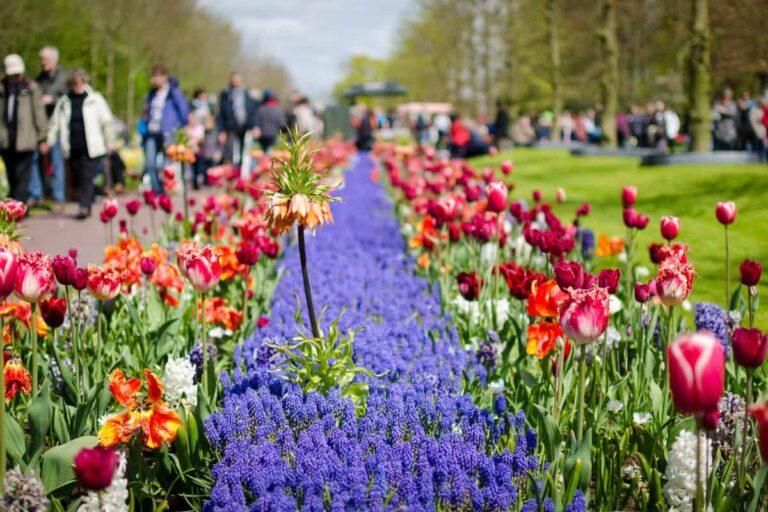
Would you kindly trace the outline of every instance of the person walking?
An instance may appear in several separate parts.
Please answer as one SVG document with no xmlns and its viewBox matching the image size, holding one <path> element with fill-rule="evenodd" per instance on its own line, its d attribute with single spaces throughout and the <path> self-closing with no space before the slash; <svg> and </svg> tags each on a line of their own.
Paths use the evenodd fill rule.
<svg viewBox="0 0 768 512">
<path fill-rule="evenodd" d="M 251 96 L 243 85 L 242 76 L 237 72 L 232 72 L 230 76 L 229 87 L 221 91 L 219 101 L 220 108 L 218 117 L 219 137 L 220 144 L 226 148 L 224 160 L 238 166 L 242 162 L 246 135 L 247 130 L 252 130 L 254 139 L 260 135 L 257 124 L 258 105 L 255 99 Z"/>
<path fill-rule="evenodd" d="M 278 102 L 278 97 L 269 90 L 265 90 L 263 96 L 263 102 L 258 111 L 258 125 L 260 133 L 258 139 L 263 150 L 266 154 L 275 143 L 281 132 L 286 125 L 286 119 L 283 111 Z"/>
<path fill-rule="evenodd" d="M 94 180 L 100 160 L 111 151 L 113 144 L 112 115 L 110 109 L 102 95 L 92 89 L 88 84 L 88 74 L 82 69 L 76 69 L 71 74 L 69 82 L 69 93 L 61 97 L 55 106 L 47 136 L 48 147 L 60 144 L 64 156 L 68 162 L 78 196 L 79 208 L 76 218 L 82 220 L 90 216 L 94 193 Z"/>
<path fill-rule="evenodd" d="M 9 196 L 26 204 L 29 197 L 29 185 L 35 149 L 47 150 L 45 143 L 48 122 L 42 100 L 42 93 L 38 85 L 24 76 L 25 68 L 23 59 L 18 54 L 10 54 L 4 58 L 5 77 L 0 82 L 0 155 L 4 161 L 10 190 Z"/>
<path fill-rule="evenodd" d="M 150 78 L 151 88 L 144 102 L 143 118 L 146 123 L 146 132 L 143 143 L 145 154 L 145 169 L 150 181 L 152 190 L 157 194 L 164 193 L 158 170 L 164 166 L 166 145 L 172 143 L 178 130 L 186 124 L 189 113 L 189 106 L 179 86 L 178 80 L 169 76 L 165 66 L 155 65 L 152 69 Z"/>
<path fill-rule="evenodd" d="M 44 190 L 46 162 L 50 164 L 51 171 L 51 195 L 56 204 L 54 210 L 58 212 L 63 209 L 66 198 L 66 185 L 64 159 L 60 143 L 56 143 L 43 158 L 39 152 L 35 152 L 31 173 L 29 195 L 30 207 L 38 204 L 44 197 Z M 68 92 L 68 82 L 66 74 L 59 66 L 59 52 L 57 48 L 52 46 L 44 46 L 39 53 L 40 61 L 42 69 L 35 80 L 40 87 L 42 94 L 42 100 L 48 120 L 50 120 L 58 100 Z"/>
</svg>

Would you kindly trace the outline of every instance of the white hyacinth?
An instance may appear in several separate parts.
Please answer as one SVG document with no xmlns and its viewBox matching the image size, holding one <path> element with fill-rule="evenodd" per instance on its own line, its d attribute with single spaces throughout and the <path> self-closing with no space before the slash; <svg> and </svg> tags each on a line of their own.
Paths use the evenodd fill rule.
<svg viewBox="0 0 768 512">
<path fill-rule="evenodd" d="M 696 435 L 688 431 L 681 431 L 671 448 L 668 459 L 668 464 L 665 474 L 666 483 L 663 490 L 670 512 L 685 512 L 692 511 L 696 492 L 696 448 L 697 442 Z M 700 476 L 703 483 L 708 477 L 708 468 L 711 464 L 711 441 L 707 439 L 705 435 L 701 434 Z"/>
<path fill-rule="evenodd" d="M 498 251 L 498 244 L 495 242 L 487 242 L 481 246 L 480 255 L 481 262 L 487 267 L 491 267 L 497 263 Z"/>
<path fill-rule="evenodd" d="M 188 357 L 182 357 L 178 358 L 170 357 L 166 363 L 165 368 L 164 380 L 165 388 L 165 398 L 170 402 L 176 404 L 180 403 L 186 407 L 193 407 L 197 405 L 197 386 L 194 382 L 195 368 L 190 361 Z"/>
<path fill-rule="evenodd" d="M 89 491 L 78 509 L 78 512 L 127 512 L 129 508 L 127 503 L 129 495 L 125 476 L 127 461 L 125 454 L 118 451 L 119 462 L 109 486 L 105 489 L 101 491 Z"/>
</svg>

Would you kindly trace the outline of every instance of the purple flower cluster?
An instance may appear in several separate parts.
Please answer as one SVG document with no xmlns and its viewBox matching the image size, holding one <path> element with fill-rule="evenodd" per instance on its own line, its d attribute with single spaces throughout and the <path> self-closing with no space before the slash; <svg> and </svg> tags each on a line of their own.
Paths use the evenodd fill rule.
<svg viewBox="0 0 768 512">
<path fill-rule="evenodd" d="M 354 170 L 348 173 L 343 202 L 333 206 L 336 223 L 309 240 L 309 259 L 316 304 L 327 307 L 322 325 L 344 310 L 341 328 L 366 327 L 354 340 L 356 362 L 384 376 L 368 379 L 371 388 L 364 414 L 357 414 L 353 403 L 334 389 L 327 395 L 306 392 L 276 374 L 263 342 L 278 343 L 295 336 L 296 295 L 303 296 L 297 250 L 289 249 L 282 265 L 284 275 L 274 295 L 270 325 L 250 339 L 235 354 L 237 364 L 247 369 L 224 378 L 224 406 L 205 423 L 206 436 L 221 460 L 213 468 L 214 488 L 204 510 L 433 510 L 437 509 L 509 510 L 532 501 L 531 480 L 541 469 L 534 452 L 538 441 L 535 431 L 526 428 L 524 414 L 507 411 L 506 403 L 496 400 L 495 413 L 478 407 L 460 390 L 463 372 L 484 378 L 485 370 L 476 356 L 463 349 L 455 331 L 441 311 L 439 293 L 412 273 L 413 262 L 404 256 L 404 244 L 384 192 L 368 178 L 372 163 L 368 157 L 359 157 Z M 551 500 L 541 505 L 552 511 Z"/>
<path fill-rule="evenodd" d="M 701 302 L 696 304 L 694 314 L 695 325 L 697 330 L 707 330 L 713 333 L 716 338 L 721 342 L 726 355 L 729 353 L 728 338 L 728 332 L 725 311 L 718 304 Z"/>
</svg>

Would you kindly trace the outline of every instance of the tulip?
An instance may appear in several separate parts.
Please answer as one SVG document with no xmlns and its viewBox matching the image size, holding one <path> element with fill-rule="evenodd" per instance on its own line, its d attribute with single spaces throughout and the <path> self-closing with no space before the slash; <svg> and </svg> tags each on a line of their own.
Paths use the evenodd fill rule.
<svg viewBox="0 0 768 512">
<path fill-rule="evenodd" d="M 756 286 L 759 282 L 761 278 L 762 266 L 760 263 L 750 260 L 745 259 L 740 265 L 740 276 L 742 284 L 749 287 Z"/>
<path fill-rule="evenodd" d="M 559 186 L 556 190 L 556 200 L 558 203 L 562 203 L 566 201 L 566 192 L 564 188 L 560 187 Z"/>
<path fill-rule="evenodd" d="M 119 210 L 117 199 L 109 199 L 104 199 L 102 207 L 102 211 L 108 219 L 114 218 L 117 214 Z"/>
<path fill-rule="evenodd" d="M 768 464 L 768 401 L 763 403 L 750 405 L 748 408 L 749 415 L 756 420 L 758 424 L 758 436 L 761 455 L 765 464 Z"/>
<path fill-rule="evenodd" d="M 109 223 L 110 219 L 111 220 L 107 213 L 106 212 L 102 210 L 99 215 L 100 221 L 105 224 Z"/>
<path fill-rule="evenodd" d="M 585 272 L 581 264 L 577 262 L 557 262 L 554 266 L 555 279 L 559 288 L 563 290 L 566 290 L 570 288 L 577 289 L 584 287 Z"/>
<path fill-rule="evenodd" d="M 157 267 L 157 263 L 154 257 L 150 256 L 143 256 L 140 261 L 140 266 L 141 270 L 144 275 L 149 276 L 154 273 Z"/>
<path fill-rule="evenodd" d="M 18 222 L 22 220 L 26 214 L 27 210 L 27 206 L 22 202 L 9 198 L 7 198 L 0 201 L 0 211 L 9 222 Z"/>
<path fill-rule="evenodd" d="M 542 197 L 542 194 L 540 190 L 534 190 L 532 193 L 532 195 L 533 201 L 537 203 L 541 201 Z"/>
<path fill-rule="evenodd" d="M 75 248 L 70 248 L 68 251 L 69 256 L 76 262 L 77 260 L 78 254 L 78 250 Z"/>
<path fill-rule="evenodd" d="M 144 203 L 149 206 L 153 209 L 157 209 L 157 197 L 154 191 L 150 190 L 145 190 L 143 194 Z"/>
<path fill-rule="evenodd" d="M 14 290 L 17 279 L 19 266 L 18 263 L 18 257 L 9 251 L 5 250 L 0 250 L 0 300 L 3 300 L 9 296 Z"/>
<path fill-rule="evenodd" d="M 666 216 L 661 218 L 660 226 L 661 234 L 664 239 L 670 241 L 677 237 L 679 233 L 680 227 L 680 222 L 679 218 L 671 216 Z"/>
<path fill-rule="evenodd" d="M 72 284 L 71 281 L 76 265 L 74 259 L 68 256 L 57 255 L 53 259 L 52 265 L 53 267 L 53 271 L 57 281 L 61 284 L 65 286 Z"/>
<path fill-rule="evenodd" d="M 478 297 L 484 281 L 476 275 L 478 274 L 474 271 L 469 273 L 463 272 L 458 273 L 456 277 L 458 284 L 459 291 L 463 298 L 469 301 L 475 301 Z"/>
<path fill-rule="evenodd" d="M 446 197 L 435 202 L 433 210 L 434 210 L 434 216 L 440 224 L 451 222 L 455 219 L 457 211 L 457 206 L 458 204 L 455 198 L 451 197 Z"/>
<path fill-rule="evenodd" d="M 486 210 L 497 213 L 505 211 L 508 192 L 506 185 L 502 182 L 493 182 L 488 185 L 486 190 L 487 198 L 487 203 Z"/>
<path fill-rule="evenodd" d="M 77 268 L 74 273 L 73 278 L 71 281 L 71 284 L 76 290 L 81 291 L 85 289 L 88 285 L 88 271 L 84 268 Z"/>
<path fill-rule="evenodd" d="M 722 224 L 726 226 L 734 222 L 736 217 L 737 210 L 734 201 L 728 201 L 726 202 L 718 202 L 715 212 L 717 220 Z"/>
<path fill-rule="evenodd" d="M 202 248 L 193 243 L 188 243 L 183 245 L 177 252 L 177 257 L 179 261 L 179 266 L 182 272 L 189 281 L 195 291 L 205 293 L 215 288 L 219 281 L 221 274 L 221 268 L 218 259 L 211 246 L 206 246 Z"/>
<path fill-rule="evenodd" d="M 128 228 L 126 219 L 120 219 L 119 222 L 119 233 L 127 235 L 128 233 Z"/>
<path fill-rule="evenodd" d="M 634 288 L 634 296 L 636 300 L 640 303 L 644 303 L 648 301 L 651 297 L 655 295 L 655 281 L 652 281 L 646 284 L 640 283 L 635 283 Z"/>
<path fill-rule="evenodd" d="M 269 325 L 270 322 L 268 318 L 264 316 L 260 316 L 257 321 L 257 326 L 260 330 L 261 329 Z"/>
<path fill-rule="evenodd" d="M 724 389 L 725 367 L 725 355 L 721 343 L 708 330 L 695 333 L 682 333 L 667 349 L 670 387 L 675 405 L 679 412 L 701 418 L 717 408 Z"/>
<path fill-rule="evenodd" d="M 634 186 L 624 186 L 621 195 L 623 207 L 626 209 L 631 208 L 635 203 L 637 199 L 637 188 Z"/>
<path fill-rule="evenodd" d="M 37 251 L 24 253 L 18 257 L 18 272 L 14 289 L 16 294 L 22 299 L 31 303 L 36 303 L 54 290 L 56 286 L 53 271 L 52 260 L 49 256 Z"/>
<path fill-rule="evenodd" d="M 650 260 L 655 264 L 660 264 L 664 258 L 663 257 L 662 248 L 665 247 L 658 243 L 652 243 L 648 245 L 649 256 Z"/>
<path fill-rule="evenodd" d="M 657 274 L 656 283 L 656 289 L 659 297 L 662 303 L 668 306 L 673 306 L 681 304 L 690 294 L 692 290 L 694 274 L 693 266 L 676 256 L 671 256 L 663 261 Z"/>
<path fill-rule="evenodd" d="M 503 174 L 508 175 L 513 171 L 513 164 L 511 161 L 507 160 L 501 163 L 501 170 Z"/>
<path fill-rule="evenodd" d="M 249 244 L 246 244 L 239 246 L 235 253 L 240 264 L 251 266 L 257 263 L 259 255 L 259 248 L 255 245 Z"/>
<path fill-rule="evenodd" d="M 733 331 L 732 342 L 734 360 L 741 366 L 747 368 L 756 368 L 762 365 L 765 359 L 768 348 L 768 334 L 763 335 L 759 329 L 738 327 Z"/>
<path fill-rule="evenodd" d="M 716 409 L 711 411 L 705 415 L 700 418 L 700 426 L 706 430 L 712 431 L 716 430 L 720 420 L 720 411 Z"/>
<path fill-rule="evenodd" d="M 130 216 L 135 216 L 140 209 L 141 205 L 141 201 L 137 199 L 133 199 L 125 202 L 125 207 L 127 211 Z"/>
<path fill-rule="evenodd" d="M 598 279 L 598 286 L 606 289 L 609 294 L 614 294 L 617 292 L 621 274 L 620 270 L 616 269 L 604 269 L 599 272 Z"/>
<path fill-rule="evenodd" d="M 112 267 L 100 267 L 93 265 L 89 265 L 87 269 L 87 285 L 90 291 L 98 300 L 103 301 L 111 300 L 119 295 L 123 281 L 123 272 L 116 268 Z"/>
<path fill-rule="evenodd" d="M 559 315 L 560 324 L 566 336 L 578 344 L 589 344 L 598 339 L 607 329 L 609 316 L 609 298 L 607 289 L 599 287 L 594 287 L 590 289 L 568 289 L 568 298 L 565 302 L 564 307 L 561 307 Z"/>
<path fill-rule="evenodd" d="M 94 448 L 85 448 L 80 450 L 74 458 L 74 466 L 77 482 L 84 490 L 93 491 L 99 491 L 105 489 L 110 485 L 119 462 L 119 457 L 115 449 L 98 446 Z"/>
<path fill-rule="evenodd" d="M 53 328 L 58 328 L 63 324 L 67 308 L 67 300 L 63 297 L 52 297 L 48 299 L 40 301 L 40 311 L 45 322 L 49 326 Z"/>
<path fill-rule="evenodd" d="M 590 204 L 585 202 L 576 211 L 576 215 L 577 217 L 589 215 L 590 211 Z"/>
<path fill-rule="evenodd" d="M 158 200 L 160 208 L 168 214 L 172 213 L 172 203 L 170 199 L 167 195 L 161 195 Z"/>
</svg>

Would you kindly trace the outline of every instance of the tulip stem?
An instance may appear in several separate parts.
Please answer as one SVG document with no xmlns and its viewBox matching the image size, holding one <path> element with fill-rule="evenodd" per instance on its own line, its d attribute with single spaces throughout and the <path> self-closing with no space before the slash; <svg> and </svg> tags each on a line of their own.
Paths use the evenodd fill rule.
<svg viewBox="0 0 768 512">
<path fill-rule="evenodd" d="M 578 401 L 577 428 L 577 443 L 581 443 L 583 431 L 585 384 L 586 362 L 586 352 L 585 345 L 581 345 L 580 348 L 579 374 L 578 393 Z"/>
<path fill-rule="evenodd" d="M 2 368 L 0 368 L 0 393 L 2 393 L 0 401 L 0 496 L 2 496 L 4 491 L 4 478 L 6 470 L 6 459 L 5 436 L 5 381 L 4 376 L 5 364 L 4 349 L 0 349 L 0 361 L 2 361 Z M 5 319 L 0 317 L 0 331 L 4 336 L 5 328 Z"/>
<path fill-rule="evenodd" d="M 725 290 L 726 296 L 725 307 L 727 315 L 730 310 L 730 302 L 731 298 L 730 291 L 730 283 L 731 279 L 730 274 L 730 253 L 728 233 L 728 226 L 726 225 L 724 226 L 725 238 L 725 254 L 726 276 Z"/>
<path fill-rule="evenodd" d="M 207 360 L 208 356 L 207 337 L 207 329 L 206 308 L 205 302 L 206 296 L 205 292 L 201 292 L 201 306 L 202 328 L 202 345 L 202 356 L 203 378 L 207 380 Z"/>
<path fill-rule="evenodd" d="M 314 306 L 313 302 L 309 277 L 305 244 L 304 228 L 300 223 L 297 227 L 298 231 L 298 240 L 301 266 L 302 270 L 303 283 L 312 332 L 314 338 L 320 338 L 320 334 L 314 310 Z"/>
<path fill-rule="evenodd" d="M 37 324 L 37 304 L 33 302 L 31 305 L 31 321 L 30 328 L 32 352 L 31 362 L 32 366 L 32 398 L 36 397 L 38 388 L 38 347 Z"/>
<path fill-rule="evenodd" d="M 696 491 L 694 504 L 695 504 L 695 512 L 702 512 L 705 510 L 704 503 L 705 499 L 704 494 L 703 484 L 701 476 L 701 442 L 702 440 L 701 429 L 697 422 L 696 435 Z"/>
<path fill-rule="evenodd" d="M 75 377 L 79 388 L 83 387 L 80 379 L 80 374 L 79 351 L 78 342 L 76 332 L 76 325 L 71 302 L 69 285 L 65 286 L 65 291 L 70 324 L 70 337 L 73 353 L 73 360 L 75 372 Z M 77 403 L 79 403 L 79 394 L 77 394 L 75 398 Z"/>
<path fill-rule="evenodd" d="M 752 305 L 752 298 L 751 287 L 747 287 L 747 304 L 749 320 L 749 327 L 752 328 L 754 327 L 754 317 Z"/>
<path fill-rule="evenodd" d="M 742 486 L 746 475 L 745 456 L 747 445 L 748 426 L 749 416 L 747 412 L 751 399 L 752 374 L 754 369 L 745 367 L 746 374 L 745 412 L 743 419 L 743 423 L 741 441 L 741 448 L 739 468 L 739 474 L 740 472 L 739 481 Z"/>
</svg>

